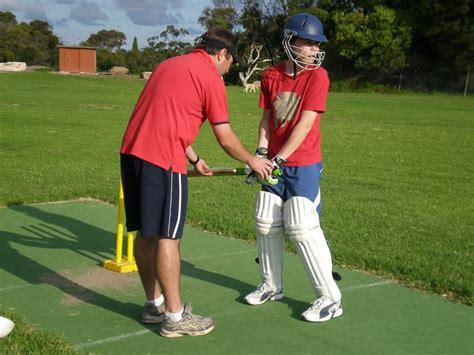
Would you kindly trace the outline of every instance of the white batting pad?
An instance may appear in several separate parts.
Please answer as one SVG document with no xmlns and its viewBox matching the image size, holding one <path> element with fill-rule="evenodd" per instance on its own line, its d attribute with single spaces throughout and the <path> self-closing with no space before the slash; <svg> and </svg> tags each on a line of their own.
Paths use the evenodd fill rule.
<svg viewBox="0 0 474 355">
<path fill-rule="evenodd" d="M 294 243 L 297 248 L 299 256 L 310 279 L 315 292 L 318 297 L 324 296 L 334 301 L 338 301 L 342 298 L 340 291 L 332 277 L 332 261 L 330 251 L 319 223 L 319 216 L 317 212 L 315 203 L 304 197 L 293 197 L 284 204 L 284 223 L 289 237 Z"/>
<path fill-rule="evenodd" d="M 256 204 L 254 216 L 255 220 L 257 245 L 258 246 L 259 262 L 261 281 L 266 283 L 276 291 L 282 290 L 282 265 L 285 246 L 285 231 L 283 217 L 283 200 L 278 196 L 269 192 L 259 191 L 256 196 Z"/>
</svg>

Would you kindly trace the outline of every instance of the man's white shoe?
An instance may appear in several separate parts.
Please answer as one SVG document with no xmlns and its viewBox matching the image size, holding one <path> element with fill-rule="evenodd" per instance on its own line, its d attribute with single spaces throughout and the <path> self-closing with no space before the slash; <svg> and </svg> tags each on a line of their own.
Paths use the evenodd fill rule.
<svg viewBox="0 0 474 355">
<path fill-rule="evenodd" d="M 258 287 L 258 288 L 249 294 L 244 298 L 245 302 L 251 305 L 258 305 L 262 304 L 268 300 L 279 300 L 283 298 L 283 291 L 281 290 L 274 291 L 267 283 L 263 282 Z"/>
<path fill-rule="evenodd" d="M 321 297 L 316 300 L 306 311 L 301 314 L 302 318 L 308 321 L 313 322 L 323 322 L 341 316 L 343 312 L 342 306 L 340 301 L 333 301 L 325 297 Z"/>
</svg>

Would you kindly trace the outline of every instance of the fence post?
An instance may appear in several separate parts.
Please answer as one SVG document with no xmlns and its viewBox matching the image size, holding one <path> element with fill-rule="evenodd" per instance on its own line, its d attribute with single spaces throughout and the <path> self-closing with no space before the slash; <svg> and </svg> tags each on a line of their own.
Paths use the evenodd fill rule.
<svg viewBox="0 0 474 355">
<path fill-rule="evenodd" d="M 462 96 L 466 97 L 467 93 L 468 85 L 469 83 L 470 71 L 470 69 L 467 73 L 465 84 L 464 91 L 464 95 Z"/>
<path fill-rule="evenodd" d="M 398 91 L 401 91 L 401 87 L 403 75 L 403 68 L 401 68 L 400 74 L 399 78 Z"/>
</svg>

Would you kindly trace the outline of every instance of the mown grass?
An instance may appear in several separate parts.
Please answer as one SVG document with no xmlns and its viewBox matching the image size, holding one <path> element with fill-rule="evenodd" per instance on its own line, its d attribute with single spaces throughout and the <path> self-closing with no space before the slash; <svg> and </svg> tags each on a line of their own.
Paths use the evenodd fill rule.
<svg viewBox="0 0 474 355">
<path fill-rule="evenodd" d="M 335 265 L 364 270 L 399 280 L 404 283 L 444 295 L 467 304 L 472 304 L 473 274 L 473 158 L 474 98 L 436 94 L 402 94 L 396 95 L 331 93 L 322 125 L 325 170 L 322 183 L 323 203 L 323 227 L 331 244 Z M 0 205 L 9 205 L 90 197 L 116 203 L 118 176 L 118 148 L 131 111 L 144 82 L 139 80 L 108 77 L 63 76 L 50 73 L 14 73 L 0 75 L 0 125 Z M 253 199 L 258 187 L 245 185 L 241 177 L 208 178 L 190 179 L 189 223 L 230 237 L 253 240 Z M 260 112 L 257 106 L 258 94 L 244 94 L 240 88 L 228 87 L 232 125 L 249 149 L 254 150 Z M 205 124 L 194 148 L 212 166 L 235 166 L 239 164 L 226 156 L 216 143 L 209 126 Z"/>
<path fill-rule="evenodd" d="M 74 348 L 64 340 L 61 336 L 38 330 L 29 324 L 25 318 L 9 308 L 4 306 L 0 305 L 0 314 L 5 317 L 12 320 L 15 324 L 13 331 L 5 338 L 0 340 L 0 354 L 77 354 Z"/>
</svg>

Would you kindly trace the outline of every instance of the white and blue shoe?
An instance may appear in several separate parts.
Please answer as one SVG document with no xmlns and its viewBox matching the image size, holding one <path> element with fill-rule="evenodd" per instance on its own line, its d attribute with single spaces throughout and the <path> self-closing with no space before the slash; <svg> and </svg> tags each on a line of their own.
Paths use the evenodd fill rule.
<svg viewBox="0 0 474 355">
<path fill-rule="evenodd" d="M 304 312 L 302 313 L 301 317 L 305 320 L 311 322 L 323 322 L 341 316 L 343 312 L 341 301 L 333 301 L 325 297 L 320 297 Z"/>
<path fill-rule="evenodd" d="M 244 298 L 245 302 L 251 305 L 259 305 L 269 300 L 279 300 L 283 298 L 283 290 L 275 290 L 265 282 L 262 282 L 258 287 L 258 288 L 249 294 Z"/>
</svg>

